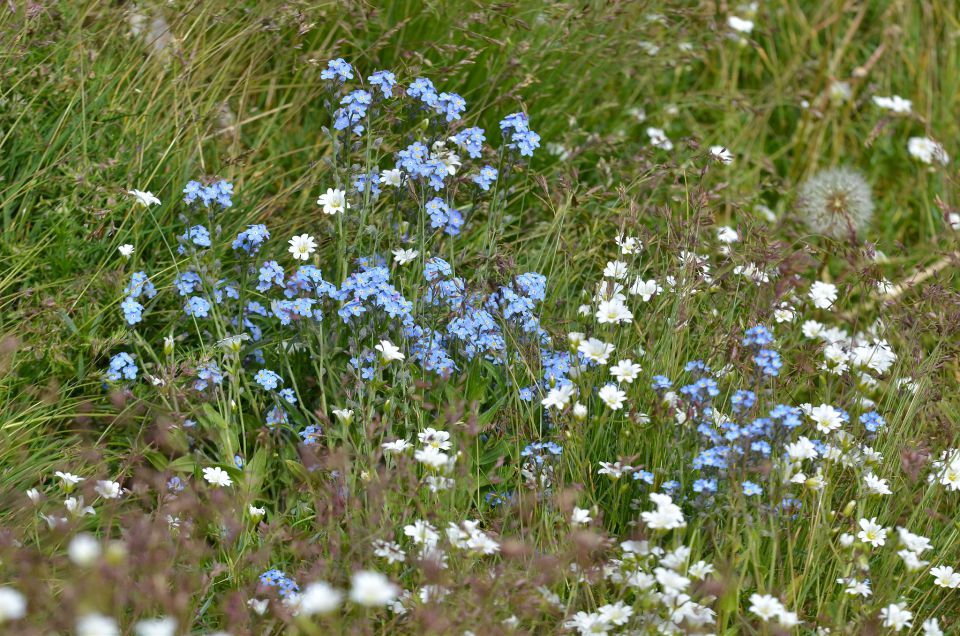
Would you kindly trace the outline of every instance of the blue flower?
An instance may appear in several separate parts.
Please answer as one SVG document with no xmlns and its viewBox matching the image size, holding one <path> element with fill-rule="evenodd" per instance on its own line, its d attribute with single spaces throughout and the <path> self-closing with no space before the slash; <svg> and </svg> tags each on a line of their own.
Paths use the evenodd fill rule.
<svg viewBox="0 0 960 636">
<path fill-rule="evenodd" d="M 138 368 L 130 354 L 126 352 L 121 352 L 111 357 L 106 375 L 107 380 L 111 382 L 118 382 L 123 379 L 130 380 L 134 380 L 137 378 Z"/>
<path fill-rule="evenodd" d="M 506 147 L 511 148 L 518 148 L 521 156 L 532 156 L 535 149 L 539 147 L 540 136 L 529 129 L 529 122 L 527 117 L 524 113 L 520 112 L 506 116 L 500 123 L 500 127 L 506 139 L 508 134 L 510 140 Z"/>
<path fill-rule="evenodd" d="M 746 330 L 745 335 L 742 342 L 744 346 L 749 346 L 764 347 L 774 342 L 774 338 L 772 332 L 766 327 L 762 325 L 757 325 Z"/>
<path fill-rule="evenodd" d="M 233 250 L 243 250 L 252 255 L 257 253 L 264 242 L 270 238 L 270 234 L 266 226 L 262 224 L 249 225 L 247 229 L 239 233 L 232 245 Z"/>
<path fill-rule="evenodd" d="M 205 298 L 198 296 L 191 296 L 186 302 L 184 306 L 184 311 L 188 317 L 203 318 L 208 317 L 211 305 Z"/>
<path fill-rule="evenodd" d="M 142 304 L 135 300 L 134 296 L 128 296 L 121 304 L 121 308 L 124 314 L 124 318 L 128 325 L 133 325 L 142 321 L 142 312 L 144 308 Z"/>
<path fill-rule="evenodd" d="M 651 385 L 653 389 L 659 393 L 668 390 L 672 387 L 672 381 L 664 375 L 655 375 L 652 379 Z"/>
<path fill-rule="evenodd" d="M 451 122 L 460 119 L 462 114 L 466 108 L 466 102 L 462 97 L 454 93 L 448 93 L 444 92 L 439 94 L 437 101 L 437 113 L 444 115 L 447 122 Z"/>
<path fill-rule="evenodd" d="M 693 491 L 696 493 L 716 493 L 718 488 L 718 483 L 716 479 L 698 479 L 693 484 Z"/>
<path fill-rule="evenodd" d="M 497 170 L 486 164 L 483 168 L 481 168 L 478 174 L 472 177 L 472 181 L 480 187 L 484 191 L 488 191 L 498 176 Z"/>
<path fill-rule="evenodd" d="M 334 116 L 334 128 L 337 130 L 343 130 L 351 126 L 359 123 L 362 118 L 366 116 L 368 107 L 372 101 L 372 97 L 370 93 L 365 90 L 359 89 L 350 93 L 342 98 L 340 103 L 343 108 L 338 109 Z M 363 131 L 363 126 L 354 126 L 354 132 L 360 135 Z"/>
<path fill-rule="evenodd" d="M 780 368 L 782 367 L 782 361 L 779 354 L 775 351 L 767 349 L 761 349 L 754 358 L 754 362 L 760 367 L 763 374 L 769 376 L 778 376 Z"/>
<path fill-rule="evenodd" d="M 392 90 L 396 83 L 396 78 L 393 72 L 384 70 L 373 72 L 373 74 L 367 78 L 371 85 L 380 89 L 380 90 L 384 98 L 392 98 Z"/>
<path fill-rule="evenodd" d="M 194 388 L 198 391 L 204 391 L 210 384 L 219 385 L 222 383 L 224 377 L 222 372 L 216 362 L 210 361 L 199 365 L 197 369 L 197 379 L 194 384 Z"/>
<path fill-rule="evenodd" d="M 199 225 L 188 228 L 184 234 L 179 237 L 184 243 L 192 243 L 196 246 L 201 247 L 211 247 L 211 240 L 209 231 L 205 226 Z M 186 250 L 182 244 L 178 248 L 179 253 L 183 254 Z"/>
<path fill-rule="evenodd" d="M 299 435 L 302 439 L 305 446 L 315 445 L 318 444 L 322 435 L 322 430 L 319 426 L 313 425 L 309 425 L 299 432 Z"/>
<path fill-rule="evenodd" d="M 233 192 L 233 185 L 226 181 L 221 180 L 210 185 L 206 186 L 196 181 L 192 181 L 188 182 L 183 191 L 184 195 L 184 203 L 191 204 L 199 200 L 206 207 L 215 202 L 223 208 L 232 207 L 232 201 L 231 196 Z"/>
<path fill-rule="evenodd" d="M 419 98 L 421 102 L 430 107 L 434 107 L 438 104 L 439 97 L 433 84 L 428 78 L 416 78 L 407 89 L 406 94 L 411 97 Z"/>
<path fill-rule="evenodd" d="M 271 569 L 260 575 L 259 580 L 262 586 L 277 588 L 278 593 L 281 598 L 285 598 L 292 593 L 298 593 L 300 590 L 298 584 L 281 571 L 276 569 Z"/>
<path fill-rule="evenodd" d="M 534 442 L 526 446 L 521 452 L 521 456 L 531 458 L 537 465 L 541 465 L 546 461 L 555 457 L 559 457 L 562 453 L 562 448 L 554 442 Z"/>
<path fill-rule="evenodd" d="M 436 197 L 425 203 L 425 209 L 431 220 L 431 227 L 437 229 L 441 229 L 450 236 L 454 236 L 458 235 L 463 224 L 463 218 L 460 212 L 455 209 L 451 208 L 440 197 Z"/>
<path fill-rule="evenodd" d="M 186 296 L 200 290 L 202 286 L 202 279 L 196 272 L 189 270 L 175 277 L 174 284 L 181 296 Z"/>
<path fill-rule="evenodd" d="M 342 58 L 337 58 L 332 60 L 328 61 L 327 68 L 320 72 L 321 79 L 328 80 L 335 80 L 341 83 L 354 78 L 352 66 Z"/>
<path fill-rule="evenodd" d="M 463 130 L 453 136 L 452 139 L 461 149 L 465 150 L 471 158 L 477 158 L 481 157 L 483 144 L 486 140 L 484 130 L 478 127 L 471 127 Z"/>
<path fill-rule="evenodd" d="M 152 298 L 156 296 L 156 290 L 154 286 L 149 280 L 144 271 L 139 271 L 132 274 L 130 281 L 123 292 L 132 298 L 138 298 L 142 295 L 148 298 Z"/>
<path fill-rule="evenodd" d="M 859 417 L 860 423 L 870 432 L 875 432 L 887 425 L 883 417 L 876 412 L 871 411 L 863 414 Z"/>
<path fill-rule="evenodd" d="M 651 472 L 643 470 L 638 470 L 633 473 L 633 479 L 647 484 L 652 485 L 655 479 L 655 475 Z"/>
<path fill-rule="evenodd" d="M 180 477 L 176 476 L 172 476 L 168 481 L 166 486 L 168 490 L 174 493 L 178 493 L 182 492 L 185 488 L 184 484 Z"/>
<path fill-rule="evenodd" d="M 731 399 L 731 406 L 734 413 L 741 413 L 750 409 L 753 407 L 756 401 L 756 396 L 752 391 L 746 390 L 737 390 Z"/>
<path fill-rule="evenodd" d="M 292 388 L 284 388 L 286 389 L 281 389 L 278 393 L 280 397 L 290 404 L 294 405 L 298 402 L 294 392 Z"/>
<path fill-rule="evenodd" d="M 744 481 L 742 485 L 742 490 L 744 495 L 749 496 L 761 495 L 763 492 L 762 488 L 757 484 L 751 481 Z"/>
<path fill-rule="evenodd" d="M 270 289 L 273 284 L 283 287 L 284 269 L 275 261 L 271 260 L 264 263 L 259 270 L 257 290 L 261 292 L 265 292 Z"/>
<path fill-rule="evenodd" d="M 271 430 L 277 426 L 285 425 L 288 421 L 288 416 L 285 410 L 278 405 L 274 405 L 267 413 L 266 418 L 266 424 Z"/>
<path fill-rule="evenodd" d="M 269 391 L 277 388 L 282 382 L 282 378 L 274 372 L 268 369 L 261 369 L 255 374 L 254 379 L 262 388 Z"/>
</svg>

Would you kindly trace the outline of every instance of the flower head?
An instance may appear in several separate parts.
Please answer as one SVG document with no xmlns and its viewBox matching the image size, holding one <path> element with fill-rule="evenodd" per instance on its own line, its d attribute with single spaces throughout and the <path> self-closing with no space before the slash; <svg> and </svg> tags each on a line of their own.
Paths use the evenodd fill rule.
<svg viewBox="0 0 960 636">
<path fill-rule="evenodd" d="M 797 210 L 803 221 L 812 232 L 835 238 L 842 238 L 864 231 L 873 216 L 874 204 L 870 187 L 861 173 L 847 168 L 836 168 L 818 172 L 801 185 L 798 196 Z"/>
</svg>

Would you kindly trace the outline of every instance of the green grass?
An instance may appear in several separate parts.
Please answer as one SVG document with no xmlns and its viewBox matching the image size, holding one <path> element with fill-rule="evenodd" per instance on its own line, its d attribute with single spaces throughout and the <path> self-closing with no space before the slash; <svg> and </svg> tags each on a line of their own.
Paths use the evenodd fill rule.
<svg viewBox="0 0 960 636">
<path fill-rule="evenodd" d="M 907 138 L 930 135 L 960 157 L 960 10 L 949 0 L 875 2 L 775 0 L 762 3 L 749 39 L 732 38 L 718 3 L 682 2 L 232 2 L 110 3 L 82 0 L 0 9 L 0 475 L 0 519 L 20 529 L 42 555 L 62 553 L 65 539 L 39 540 L 46 527 L 24 503 L 23 491 L 50 482 L 55 469 L 150 483 L 154 471 L 195 476 L 208 464 L 227 466 L 237 483 L 235 501 L 212 495 L 203 505 L 236 523 L 251 502 L 270 508 L 267 529 L 228 527 L 232 541 L 222 541 L 214 519 L 177 549 L 150 534 L 157 563 L 169 562 L 195 593 L 162 608 L 202 627 L 244 630 L 225 599 L 269 566 L 301 568 L 309 553 L 319 578 L 344 577 L 369 559 L 369 542 L 421 517 L 443 522 L 476 517 L 501 535 L 577 562 L 583 547 L 566 522 L 572 503 L 593 509 L 598 531 L 626 539 L 649 502 L 626 484 L 597 475 L 597 462 L 620 460 L 689 482 L 696 432 L 672 424 L 674 416 L 649 387 L 650 374 L 679 377 L 686 361 L 700 357 L 749 378 L 751 361 L 737 345 L 745 327 L 770 320 L 772 308 L 816 279 L 835 281 L 844 291 L 837 313 L 808 311 L 777 340 L 787 366 L 770 401 L 848 403 L 869 394 L 891 426 L 875 445 L 894 497 L 860 497 L 856 469 L 836 467 L 823 494 L 808 497 L 796 522 L 757 512 L 743 496 L 732 496 L 687 530 L 686 545 L 718 569 L 717 634 L 764 633 L 743 610 L 752 591 L 775 593 L 806 622 L 865 633 L 877 627 L 877 609 L 904 597 L 918 618 L 956 616 L 959 597 L 907 576 L 891 545 L 871 562 L 875 597 L 864 601 L 842 595 L 833 581 L 854 567 L 836 549 L 836 534 L 873 515 L 932 538 L 938 565 L 960 559 L 957 494 L 910 477 L 905 456 L 957 446 L 958 321 L 955 267 L 946 267 L 889 303 L 877 298 L 874 283 L 880 276 L 899 284 L 958 249 L 945 213 L 958 209 L 956 161 L 930 168 L 907 155 Z M 541 320 L 557 342 L 590 324 L 576 313 L 616 252 L 612 240 L 621 231 L 640 237 L 645 247 L 630 263 L 645 279 L 677 273 L 680 250 L 709 254 L 719 263 L 695 295 L 665 294 L 633 307 L 637 319 L 624 329 L 590 330 L 645 367 L 629 398 L 650 422 L 609 413 L 594 397 L 588 422 L 552 422 L 515 392 L 538 375 L 538 357 L 515 336 L 524 359 L 506 367 L 474 361 L 448 383 L 415 371 L 358 383 L 345 369 L 358 343 L 373 344 L 375 334 L 343 335 L 332 312 L 320 328 L 291 335 L 307 352 L 284 350 L 270 333 L 271 363 L 301 398 L 297 422 L 328 429 L 319 458 L 264 432 L 261 422 L 270 405 L 241 371 L 240 359 L 211 345 L 232 330 L 223 315 L 207 326 L 183 319 L 171 284 L 191 259 L 177 255 L 175 236 L 183 232 L 181 189 L 190 178 L 218 176 L 236 184 L 235 207 L 217 219 L 225 243 L 250 223 L 265 223 L 273 235 L 272 257 L 282 260 L 286 238 L 306 231 L 319 238 L 317 261 L 330 281 L 341 283 L 355 258 L 396 247 L 400 212 L 382 204 L 336 222 L 319 213 L 315 198 L 349 170 L 334 153 L 321 68 L 333 57 L 344 57 L 362 74 L 389 67 L 404 81 L 422 75 L 467 99 L 467 122 L 495 136 L 502 116 L 523 109 L 545 145 L 495 204 L 472 207 L 465 234 L 434 245 L 476 289 L 489 291 L 521 271 L 539 271 L 549 279 Z M 817 170 L 842 164 L 860 169 L 872 187 L 877 207 L 871 225 L 854 240 L 832 242 L 810 234 L 794 212 L 796 186 Z M 877 390 L 819 372 L 820 351 L 798 330 L 812 316 L 856 333 L 880 319 L 899 361 Z M 516 609 L 529 633 L 551 633 L 560 623 L 550 614 L 463 595 L 463 616 L 389 618 L 366 628 L 357 610 L 325 626 L 351 633 L 460 633 L 474 623 L 497 627 Z M 416 470 L 374 457 L 381 440 L 414 435 L 427 426 L 451 430 L 461 452 L 455 488 L 433 495 L 417 489 Z M 129 393 L 103 390 L 102 374 L 111 354 L 134 347 L 151 374 L 188 377 L 197 363 L 215 356 L 234 374 L 203 408 L 184 388 L 140 383 Z M 510 513 L 484 504 L 485 493 L 520 484 L 520 449 L 540 437 L 564 441 L 552 500 L 519 495 Z M 161 294 L 137 330 L 127 329 L 119 306 L 130 272 L 147 269 Z M 571 612 L 618 598 L 613 586 L 587 586 L 558 575 L 549 581 Z M 519 582 L 533 557 L 525 553 L 498 564 L 504 582 L 483 593 L 495 598 L 532 593 Z M 391 155 L 409 141 L 404 124 L 393 121 L 381 147 L 368 135 L 364 154 Z M 780 267 L 781 278 L 758 288 L 732 270 L 750 262 Z M 895 93 L 914 101 L 911 116 L 887 116 L 870 98 Z M 743 238 L 729 259 L 717 257 L 716 225 L 737 226 Z M 423 292 L 418 271 L 396 269 L 396 286 L 419 305 Z M 258 633 L 324 633 L 320 627 L 276 619 Z M 168 505 L 145 486 L 132 497 L 160 521 Z M 153 615 L 147 583 L 124 610 L 130 619 Z M 155 35 L 130 33 L 132 12 L 167 23 Z M 663 128 L 676 145 L 671 153 L 650 147 L 647 126 Z M 157 193 L 163 205 L 142 209 L 125 192 L 133 187 Z M 725 145 L 737 156 L 729 167 L 707 160 L 709 146 Z M 188 416 L 199 421 L 194 446 L 170 425 Z M 119 507 L 99 531 L 133 527 L 129 510 Z M 348 405 L 358 413 L 354 426 L 337 426 L 330 410 Z M 480 586 L 479 573 L 457 562 L 452 577 Z M 219 248 L 191 264 L 213 267 L 231 251 Z M 915 394 L 895 389 L 898 376 L 921 383 Z M 64 590 L 63 571 L 50 565 L 51 588 Z M 413 566 L 388 571 L 396 580 L 414 580 Z M 839 81 L 851 88 L 846 100 L 828 98 Z M 129 263 L 116 253 L 124 242 L 137 246 Z M 609 378 L 598 372 L 584 380 L 584 392 Z M 237 452 L 248 462 L 244 473 L 229 468 Z M 163 350 L 167 335 L 177 335 L 174 351 Z"/>
</svg>

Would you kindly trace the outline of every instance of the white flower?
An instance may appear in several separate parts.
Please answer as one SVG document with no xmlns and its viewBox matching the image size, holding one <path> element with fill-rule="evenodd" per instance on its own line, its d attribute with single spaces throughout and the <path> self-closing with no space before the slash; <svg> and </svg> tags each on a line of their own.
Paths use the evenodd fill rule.
<svg viewBox="0 0 960 636">
<path fill-rule="evenodd" d="M 575 614 L 572 618 L 564 623 L 565 627 L 576 630 L 582 636 L 592 635 L 605 636 L 613 629 L 613 625 L 607 621 L 598 613 L 589 613 L 581 611 Z"/>
<path fill-rule="evenodd" d="M 864 477 L 864 486 L 868 494 L 890 495 L 892 492 L 886 480 L 878 477 L 872 472 L 868 472 Z"/>
<path fill-rule="evenodd" d="M 386 364 L 394 360 L 403 360 L 405 357 L 398 347 L 396 346 L 388 340 L 383 339 L 373 348 L 380 352 L 380 356 L 383 363 Z"/>
<path fill-rule="evenodd" d="M 649 301 L 652 297 L 661 293 L 663 288 L 658 284 L 656 280 L 652 279 L 645 281 L 638 277 L 629 289 L 629 293 L 633 295 L 639 295 L 642 299 L 645 302 Z"/>
<path fill-rule="evenodd" d="M 601 619 L 614 625 L 621 626 L 627 623 L 630 618 L 633 614 L 633 608 L 621 601 L 618 601 L 614 604 L 610 604 L 604 605 L 598 608 Z"/>
<path fill-rule="evenodd" d="M 633 319 L 633 314 L 620 299 L 614 299 L 607 301 L 601 301 L 598 306 L 595 317 L 599 324 L 611 324 L 630 323 Z"/>
<path fill-rule="evenodd" d="M 358 571 L 351 578 L 351 588 L 349 596 L 350 600 L 358 604 L 369 607 L 385 606 L 397 598 L 400 592 L 399 587 L 394 584 L 384 575 L 375 571 Z"/>
<path fill-rule="evenodd" d="M 134 630 L 137 636 L 176 636 L 177 624 L 176 619 L 169 617 L 162 617 L 160 618 L 142 620 L 136 623 Z"/>
<path fill-rule="evenodd" d="M 69 488 L 84 480 L 84 478 L 75 475 L 71 473 L 67 472 L 56 471 L 55 476 L 60 478 L 63 482 L 65 486 Z"/>
<path fill-rule="evenodd" d="M 578 507 L 574 507 L 571 516 L 570 524 L 575 526 L 588 524 L 592 519 L 590 516 L 590 510 L 584 509 Z"/>
<path fill-rule="evenodd" d="M 329 613 L 338 608 L 342 602 L 344 594 L 323 581 L 317 581 L 306 586 L 300 598 L 299 607 L 301 614 L 309 616 Z"/>
<path fill-rule="evenodd" d="M 728 26 L 735 31 L 746 34 L 750 34 L 754 27 L 754 23 L 749 20 L 743 19 L 733 15 L 729 15 L 727 22 Z"/>
<path fill-rule="evenodd" d="M 762 595 L 754 593 L 750 598 L 750 606 L 749 611 L 756 615 L 764 621 L 768 621 L 772 618 L 779 616 L 784 610 L 782 603 L 776 598 L 770 595 Z"/>
<path fill-rule="evenodd" d="M 390 564 L 404 562 L 406 558 L 406 554 L 398 543 L 392 542 L 376 540 L 373 544 L 375 556 L 386 559 Z"/>
<path fill-rule="evenodd" d="M 666 530 L 685 527 L 686 525 L 681 509 L 673 503 L 669 495 L 657 493 L 650 493 L 650 499 L 656 504 L 657 508 L 653 511 L 646 511 L 641 513 L 641 517 L 648 527 L 655 529 L 664 529 Z"/>
<path fill-rule="evenodd" d="M 896 604 L 891 604 L 885 608 L 881 609 L 880 614 L 883 627 L 891 628 L 898 632 L 904 629 L 912 626 L 912 621 L 913 614 L 905 608 L 905 603 L 900 603 Z"/>
<path fill-rule="evenodd" d="M 625 359 L 617 362 L 610 370 L 611 374 L 616 378 L 618 382 L 624 382 L 631 384 L 638 376 L 642 369 L 640 364 L 634 363 L 629 359 Z"/>
<path fill-rule="evenodd" d="M 716 145 L 710 148 L 710 154 L 713 159 L 721 163 L 728 164 L 732 163 L 734 159 L 734 155 L 723 146 Z"/>
<path fill-rule="evenodd" d="M 697 580 L 701 580 L 714 571 L 714 566 L 702 560 L 700 560 L 693 564 L 688 568 L 687 574 Z"/>
<path fill-rule="evenodd" d="M 952 589 L 960 588 L 960 573 L 956 572 L 952 566 L 937 566 L 930 569 L 930 573 L 934 578 L 934 583 L 940 587 Z"/>
<path fill-rule="evenodd" d="M 675 594 L 684 591 L 690 584 L 690 579 L 671 569 L 660 567 L 656 567 L 654 572 L 657 582 L 663 587 L 665 592 L 669 594 Z"/>
<path fill-rule="evenodd" d="M 392 442 L 383 442 L 381 445 L 385 453 L 401 453 L 412 447 L 411 443 L 404 439 L 398 439 Z"/>
<path fill-rule="evenodd" d="M 352 422 L 354 411 L 351 409 L 333 409 L 333 413 L 336 418 L 343 424 L 349 426 Z"/>
<path fill-rule="evenodd" d="M 875 105 L 883 109 L 891 111 L 896 114 L 909 114 L 912 109 L 912 102 L 897 95 L 888 97 L 878 96 L 873 96 L 872 100 Z"/>
<path fill-rule="evenodd" d="M 944 633 L 940 627 L 939 622 L 937 618 L 926 619 L 922 624 L 923 636 L 943 636 Z"/>
<path fill-rule="evenodd" d="M 605 365 L 609 357 L 614 351 L 614 345 L 606 343 L 596 338 L 590 338 L 590 339 L 580 343 L 577 350 L 586 358 L 591 361 L 601 365 Z"/>
<path fill-rule="evenodd" d="M 380 177 L 380 183 L 388 186 L 399 187 L 402 185 L 403 178 L 403 174 L 401 170 L 397 168 L 383 171 Z"/>
<path fill-rule="evenodd" d="M 901 558 L 907 570 L 913 572 L 924 569 L 930 562 L 921 560 L 918 554 L 909 550 L 904 549 L 897 552 L 897 553 Z"/>
<path fill-rule="evenodd" d="M 121 493 L 121 486 L 118 482 L 107 480 L 98 480 L 95 490 L 100 496 L 106 499 L 115 499 L 120 497 Z"/>
<path fill-rule="evenodd" d="M 616 280 L 620 280 L 626 277 L 628 272 L 628 267 L 626 263 L 621 261 L 609 261 L 606 265 L 602 275 L 606 278 L 611 278 Z"/>
<path fill-rule="evenodd" d="M 622 254 L 627 255 L 634 254 L 643 248 L 638 238 L 621 235 L 616 236 L 615 241 L 620 249 Z"/>
<path fill-rule="evenodd" d="M 598 475 L 608 475 L 614 479 L 620 479 L 625 473 L 629 473 L 633 468 L 628 465 L 623 465 L 618 461 L 613 463 L 600 461 L 599 464 L 601 467 L 598 471 Z"/>
<path fill-rule="evenodd" d="M 252 519 L 258 519 L 264 516 L 267 510 L 263 507 L 257 507 L 251 504 L 248 507 L 248 513 Z"/>
<path fill-rule="evenodd" d="M 801 330 L 804 336 L 809 339 L 817 339 L 823 334 L 825 327 L 823 324 L 815 320 L 806 320 L 801 327 Z"/>
<path fill-rule="evenodd" d="M 790 458 L 794 461 L 802 461 L 808 459 L 813 459 L 817 457 L 818 453 L 813 443 L 806 436 L 800 436 L 797 441 L 786 445 L 785 449 Z"/>
<path fill-rule="evenodd" d="M 64 501 L 65 508 L 75 517 L 81 517 L 85 515 L 94 515 L 95 511 L 92 506 L 84 506 L 84 498 L 81 496 L 76 498 L 71 496 Z"/>
<path fill-rule="evenodd" d="M 794 309 L 784 303 L 781 307 L 775 309 L 773 315 L 776 322 L 781 323 L 792 322 L 796 315 Z"/>
<path fill-rule="evenodd" d="M 722 243 L 731 244 L 739 241 L 739 235 L 736 229 L 729 226 L 721 226 L 717 228 L 717 238 Z"/>
<path fill-rule="evenodd" d="M 948 163 L 949 158 L 942 145 L 932 139 L 924 137 L 911 137 L 908 141 L 908 151 L 911 156 L 926 164 L 931 164 L 935 160 L 944 165 Z"/>
<path fill-rule="evenodd" d="M 588 412 L 587 407 L 583 404 L 577 401 L 573 408 L 573 413 L 574 417 L 578 420 L 582 420 L 586 418 Z"/>
<path fill-rule="evenodd" d="M 25 596 L 18 591 L 11 587 L 0 586 L 0 624 L 22 618 L 26 615 L 27 603 Z"/>
<path fill-rule="evenodd" d="M 338 213 L 342 213 L 351 208 L 350 204 L 346 199 L 346 191 L 334 189 L 331 188 L 317 199 L 317 204 L 323 206 L 323 212 L 329 215 L 333 215 Z"/>
<path fill-rule="evenodd" d="M 855 596 L 860 596 L 866 598 L 872 596 L 872 591 L 868 580 L 859 580 L 855 578 L 843 579 L 845 578 L 838 578 L 837 582 L 845 585 L 845 592 L 850 595 Z"/>
<path fill-rule="evenodd" d="M 399 248 L 392 251 L 394 257 L 394 261 L 400 265 L 405 265 L 411 262 L 419 255 L 419 251 L 411 249 L 405 249 Z"/>
<path fill-rule="evenodd" d="M 314 238 L 306 233 L 292 237 L 289 241 L 289 246 L 288 251 L 295 259 L 300 260 L 307 261 L 316 250 L 317 245 Z"/>
<path fill-rule="evenodd" d="M 418 440 L 421 444 L 441 450 L 449 450 L 452 445 L 449 432 L 428 427 L 418 434 Z"/>
<path fill-rule="evenodd" d="M 829 433 L 839 428 L 843 423 L 842 413 L 838 410 L 831 406 L 826 404 L 821 404 L 820 406 L 811 408 L 809 412 L 809 417 L 813 420 L 816 425 L 817 430 L 823 433 Z"/>
<path fill-rule="evenodd" d="M 902 544 L 909 550 L 917 553 L 921 553 L 932 548 L 929 538 L 911 533 L 905 527 L 897 527 L 898 536 Z"/>
<path fill-rule="evenodd" d="M 882 547 L 885 543 L 887 530 L 881 526 L 876 522 L 876 518 L 867 519 L 862 517 L 858 523 L 861 530 L 857 533 L 857 537 L 862 541 L 876 547 Z"/>
<path fill-rule="evenodd" d="M 219 467 L 205 467 L 202 472 L 205 480 L 213 486 L 224 487 L 232 485 L 232 481 L 227 472 Z"/>
<path fill-rule="evenodd" d="M 102 552 L 99 541 L 92 535 L 88 533 L 78 533 L 71 541 L 68 546 L 68 558 L 75 564 L 82 567 L 88 567 L 94 564 L 99 558 Z"/>
<path fill-rule="evenodd" d="M 610 408 L 615 411 L 620 410 L 623 406 L 626 397 L 626 393 L 613 384 L 607 384 L 598 391 L 598 395 L 603 402 Z"/>
<path fill-rule="evenodd" d="M 139 203 L 145 207 L 149 207 L 152 205 L 160 205 L 161 201 L 154 195 L 152 193 L 134 189 L 127 192 L 136 198 Z"/>
<path fill-rule="evenodd" d="M 440 536 L 434 527 L 428 522 L 421 520 L 416 520 L 415 522 L 404 527 L 404 534 L 412 539 L 416 544 L 425 546 L 431 548 L 436 546 L 439 541 Z"/>
<path fill-rule="evenodd" d="M 646 128 L 647 135 L 650 137 L 651 144 L 654 146 L 668 151 L 673 149 L 673 145 L 662 129 L 651 127 Z"/>
<path fill-rule="evenodd" d="M 266 611 L 269 605 L 269 601 L 265 599 L 249 599 L 247 604 L 255 614 L 262 616 Z"/>
<path fill-rule="evenodd" d="M 575 390 L 575 386 L 571 383 L 566 383 L 550 390 L 547 396 L 540 403 L 545 407 L 561 410 L 567 406 L 574 394 Z"/>
<path fill-rule="evenodd" d="M 438 469 L 445 467 L 449 461 L 449 456 L 436 448 L 430 446 L 415 451 L 414 457 L 418 462 L 422 463 L 431 468 Z"/>
<path fill-rule="evenodd" d="M 129 259 L 132 255 L 135 249 L 132 244 L 124 244 L 118 247 L 119 252 L 124 258 Z"/>
<path fill-rule="evenodd" d="M 96 613 L 84 615 L 77 620 L 76 631 L 76 636 L 120 636 L 120 630 L 116 621 L 112 618 Z"/>
<path fill-rule="evenodd" d="M 816 308 L 827 309 L 831 308 L 837 298 L 837 289 L 835 285 L 821 281 L 817 281 L 812 284 L 809 295 Z"/>
</svg>

